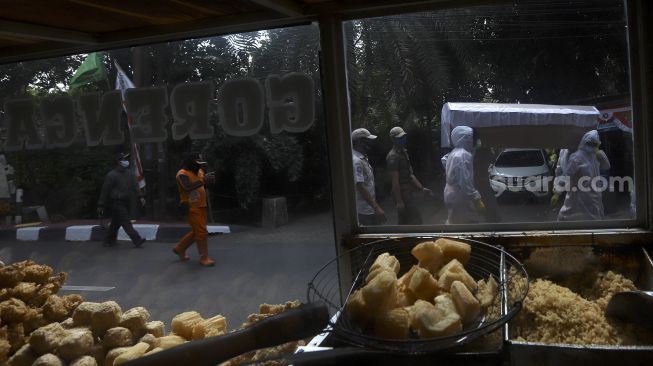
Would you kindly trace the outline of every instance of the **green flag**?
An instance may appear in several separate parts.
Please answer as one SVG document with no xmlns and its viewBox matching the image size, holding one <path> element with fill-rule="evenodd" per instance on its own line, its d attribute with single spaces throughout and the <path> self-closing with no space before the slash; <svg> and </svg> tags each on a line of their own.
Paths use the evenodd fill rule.
<svg viewBox="0 0 653 366">
<path fill-rule="evenodd" d="M 75 72 L 69 83 L 69 89 L 72 90 L 88 83 L 100 81 L 107 79 L 107 71 L 105 66 L 102 62 L 100 53 L 94 53 L 89 53 L 86 59 Z"/>
</svg>

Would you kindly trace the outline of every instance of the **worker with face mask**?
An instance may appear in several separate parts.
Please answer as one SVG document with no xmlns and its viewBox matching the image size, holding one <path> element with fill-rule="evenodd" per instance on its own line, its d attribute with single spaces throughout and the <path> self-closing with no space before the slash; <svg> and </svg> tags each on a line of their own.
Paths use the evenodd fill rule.
<svg viewBox="0 0 653 366">
<path fill-rule="evenodd" d="M 474 146 L 473 129 L 467 126 L 457 126 L 452 130 L 451 139 L 454 148 L 446 157 L 443 161 L 446 173 L 446 185 L 444 191 L 444 201 L 448 210 L 448 215 L 447 224 L 456 224 L 475 223 L 479 221 L 479 213 L 485 213 L 485 206 L 478 191 L 474 185 L 473 156 Z"/>
<path fill-rule="evenodd" d="M 387 169 L 390 174 L 392 185 L 392 192 L 395 202 L 398 214 L 398 225 L 418 225 L 422 224 L 422 218 L 413 195 L 418 192 L 431 196 L 433 192 L 421 184 L 414 174 L 406 148 L 407 134 L 401 127 L 397 126 L 391 129 L 389 134 L 394 146 L 387 155 L 386 160 Z"/>
<path fill-rule="evenodd" d="M 587 220 L 599 220 L 604 218 L 604 210 L 602 200 L 602 191 L 594 189 L 591 185 L 593 179 L 600 176 L 600 172 L 610 169 L 610 164 L 606 155 L 599 147 L 601 143 L 599 138 L 599 134 L 595 129 L 586 133 L 582 138 L 577 151 L 571 154 L 563 166 L 563 175 L 569 177 L 570 187 L 558 216 L 558 221 Z"/>
<path fill-rule="evenodd" d="M 203 167 L 206 163 L 202 161 L 201 156 L 196 153 L 188 153 L 184 159 L 181 169 L 177 173 L 176 177 L 180 199 L 180 206 L 184 207 L 185 214 L 188 222 L 191 227 L 191 231 L 183 237 L 172 250 L 182 261 L 186 261 L 190 258 L 186 255 L 186 251 L 195 241 L 200 257 L 200 264 L 203 266 L 211 266 L 215 265 L 215 261 L 208 257 L 208 244 L 207 211 L 208 204 L 205 186 L 206 185 L 215 183 L 215 176 L 211 173 L 206 174 Z"/>
<path fill-rule="evenodd" d="M 133 227 L 129 215 L 129 209 L 132 197 L 139 196 L 141 205 L 145 206 L 145 200 L 140 190 L 136 179 L 131 169 L 129 169 L 129 154 L 118 153 L 115 158 L 115 167 L 106 176 L 101 191 L 100 197 L 97 204 L 97 212 L 99 217 L 103 217 L 106 208 L 111 218 L 111 222 L 106 234 L 104 241 L 104 245 L 109 246 L 115 245 L 118 231 L 121 226 L 130 238 L 136 247 L 140 247 L 145 241 Z"/>
</svg>

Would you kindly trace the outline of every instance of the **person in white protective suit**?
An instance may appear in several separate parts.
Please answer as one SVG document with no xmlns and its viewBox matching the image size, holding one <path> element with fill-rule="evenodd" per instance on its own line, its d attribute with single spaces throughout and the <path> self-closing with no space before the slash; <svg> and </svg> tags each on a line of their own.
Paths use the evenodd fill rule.
<svg viewBox="0 0 653 366">
<path fill-rule="evenodd" d="M 602 192 L 595 183 L 593 188 L 591 184 L 593 179 L 600 176 L 600 172 L 610 169 L 610 164 L 606 155 L 599 147 L 601 143 L 599 138 L 598 131 L 594 130 L 587 132 L 582 138 L 578 150 L 570 155 L 565 163 L 562 167 L 563 171 L 563 176 L 569 177 L 569 190 L 566 195 L 563 206 L 560 210 L 558 217 L 558 221 L 587 220 L 599 220 L 604 218 L 604 210 L 602 200 Z"/>
<path fill-rule="evenodd" d="M 462 224 L 479 222 L 479 212 L 485 212 L 485 206 L 478 191 L 474 186 L 473 157 L 473 132 L 472 128 L 465 126 L 456 126 L 451 133 L 451 139 L 454 149 L 443 158 L 446 174 L 446 185 L 444 191 L 444 201 L 448 210 L 448 215 L 447 224 Z"/>
</svg>

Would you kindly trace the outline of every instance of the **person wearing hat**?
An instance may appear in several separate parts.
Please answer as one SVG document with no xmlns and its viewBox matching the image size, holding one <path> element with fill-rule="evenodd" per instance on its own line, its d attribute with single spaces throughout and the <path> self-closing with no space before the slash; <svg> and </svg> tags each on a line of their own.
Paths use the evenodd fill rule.
<svg viewBox="0 0 653 366">
<path fill-rule="evenodd" d="M 133 227 L 130 219 L 129 210 L 131 201 L 134 196 L 139 196 L 141 205 L 145 206 L 145 200 L 138 186 L 137 180 L 133 173 L 129 168 L 129 153 L 118 153 L 114 158 L 115 166 L 105 177 L 100 196 L 97 205 L 97 210 L 98 216 L 103 217 L 106 208 L 109 214 L 111 221 L 104 240 L 104 244 L 108 246 L 112 246 L 116 244 L 117 233 L 120 227 L 122 227 L 136 247 L 140 247 L 147 239 L 141 237 Z"/>
<path fill-rule="evenodd" d="M 185 156 L 181 169 L 177 173 L 176 178 L 180 199 L 180 206 L 185 208 L 187 215 L 187 221 L 191 227 L 191 231 L 183 237 L 181 239 L 172 250 L 182 261 L 190 260 L 185 251 L 195 242 L 200 256 L 200 264 L 203 266 L 211 266 L 215 265 L 215 261 L 208 257 L 207 202 L 207 197 L 205 185 L 215 183 L 215 177 L 212 173 L 206 174 L 202 167 L 206 164 L 202 159 L 200 154 L 195 153 L 191 153 Z"/>
<path fill-rule="evenodd" d="M 386 157 L 386 164 L 391 176 L 392 186 L 392 191 L 398 214 L 398 225 L 418 225 L 422 224 L 421 215 L 412 196 L 415 191 L 421 192 L 425 194 L 432 195 L 431 190 L 423 186 L 419 180 L 414 176 L 406 148 L 407 134 L 402 128 L 397 126 L 392 128 L 389 134 L 393 143 L 393 147 Z"/>
<path fill-rule="evenodd" d="M 378 137 L 371 134 L 366 128 L 360 128 L 353 131 L 351 135 L 353 150 L 352 159 L 353 157 L 354 179 L 356 190 L 356 203 L 358 219 L 360 225 L 379 225 L 386 221 L 385 213 L 376 201 L 375 194 L 375 183 L 373 170 L 366 155 L 370 148 L 370 143 Z"/>
</svg>

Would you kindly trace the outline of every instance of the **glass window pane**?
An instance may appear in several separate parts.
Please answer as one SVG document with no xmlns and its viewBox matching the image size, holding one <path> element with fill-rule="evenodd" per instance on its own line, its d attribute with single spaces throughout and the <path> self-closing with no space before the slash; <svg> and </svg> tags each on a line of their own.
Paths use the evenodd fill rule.
<svg viewBox="0 0 653 366">
<path fill-rule="evenodd" d="M 206 318 L 219 314 L 227 317 L 230 330 L 238 328 L 261 303 L 277 304 L 305 298 L 307 283 L 319 267 L 335 256 L 327 146 L 320 86 L 318 25 L 309 25 L 198 39 L 194 39 L 4 65 L 0 65 L 0 98 L 2 102 L 0 132 L 0 218 L 3 229 L 12 230 L 22 223 L 25 242 L 3 236 L 0 257 L 6 264 L 29 259 L 68 273 L 67 285 L 86 287 L 62 291 L 63 295 L 79 291 L 89 301 L 115 300 L 126 310 L 136 305 L 149 308 L 152 320 L 164 320 L 169 331 L 173 315 L 194 309 Z M 125 227 L 134 219 L 131 239 L 126 232 L 111 233 L 110 220 L 118 217 Z M 216 260 L 215 268 L 205 269 L 198 263 L 208 248 L 208 257 Z M 142 175 L 141 192 L 145 202 L 142 207 L 131 175 Z M 190 260 L 183 262 L 171 250 L 175 245 L 181 258 L 184 247 Z M 148 239 L 138 251 L 134 246 L 142 236 Z M 117 153 L 131 153 L 131 157 L 118 158 Z M 215 184 L 206 176 L 214 172 Z M 203 186 L 200 171 L 206 173 Z M 126 87 L 124 95 L 115 90 Z"/>
<path fill-rule="evenodd" d="M 360 225 L 396 224 L 431 225 L 454 224 L 617 220 L 634 218 L 633 145 L 625 8 L 622 1 L 599 0 L 554 2 L 517 1 L 509 4 L 478 6 L 355 20 L 346 23 L 346 35 L 349 46 L 348 71 L 352 119 L 353 139 L 358 139 L 353 155 L 358 185 L 357 207 Z M 376 139 L 353 136 L 360 127 L 368 130 Z"/>
</svg>

